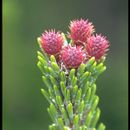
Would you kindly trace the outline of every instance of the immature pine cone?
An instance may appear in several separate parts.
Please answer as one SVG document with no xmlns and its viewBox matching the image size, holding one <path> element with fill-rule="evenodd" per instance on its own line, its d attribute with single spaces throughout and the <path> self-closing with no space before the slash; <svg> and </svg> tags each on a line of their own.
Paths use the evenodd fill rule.
<svg viewBox="0 0 130 130">
<path fill-rule="evenodd" d="M 46 31 L 42 34 L 41 39 L 41 45 L 43 49 L 46 53 L 51 55 L 55 55 L 61 51 L 64 40 L 63 36 L 59 33 L 61 32 L 55 32 L 55 30 L 48 30 L 50 31 Z"/>
<path fill-rule="evenodd" d="M 80 48 L 72 47 L 68 45 L 69 46 L 65 47 L 61 53 L 61 59 L 66 67 L 67 68 L 77 68 L 83 61 L 84 57 L 83 53 Z"/>
<path fill-rule="evenodd" d="M 79 19 L 81 20 L 77 20 L 71 21 L 70 26 L 69 25 L 70 31 L 69 38 L 71 38 L 73 40 L 74 44 L 78 44 L 77 45 L 81 44 L 81 45 L 87 41 L 87 38 L 91 36 L 91 35 L 94 31 L 94 27 L 91 22 L 87 22 L 89 21 L 87 20 Z"/>
<path fill-rule="evenodd" d="M 106 51 L 108 50 L 109 44 L 108 40 L 105 40 L 107 39 L 103 36 L 99 35 L 96 34 L 96 36 L 92 36 L 89 38 L 88 38 L 86 47 L 87 53 L 90 57 L 94 56 L 96 60 L 100 59 L 101 57 L 105 55 Z"/>
</svg>

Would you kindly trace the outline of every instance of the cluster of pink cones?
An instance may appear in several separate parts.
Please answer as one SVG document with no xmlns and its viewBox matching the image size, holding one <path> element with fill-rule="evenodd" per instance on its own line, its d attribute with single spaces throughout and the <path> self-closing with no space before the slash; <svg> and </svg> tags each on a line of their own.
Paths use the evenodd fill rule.
<svg viewBox="0 0 130 130">
<path fill-rule="evenodd" d="M 81 19 L 79 20 L 75 20 L 70 22 L 70 27 L 69 25 L 70 32 L 65 36 L 70 39 L 70 43 L 67 42 L 64 34 L 58 31 L 57 33 L 55 30 L 53 30 L 45 31 L 40 38 L 40 42 L 41 46 L 45 53 L 47 53 L 50 57 L 50 55 L 54 55 L 56 58 L 58 63 L 63 64 L 67 69 L 76 68 L 82 63 L 86 63 L 91 57 L 95 57 L 96 61 L 101 60 L 101 58 L 105 56 L 109 46 L 109 41 L 104 36 L 96 34 L 94 34 L 95 30 L 95 29 L 92 23 L 90 22 L 88 22 L 88 20 Z M 64 43 L 68 43 L 67 45 Z"/>
</svg>

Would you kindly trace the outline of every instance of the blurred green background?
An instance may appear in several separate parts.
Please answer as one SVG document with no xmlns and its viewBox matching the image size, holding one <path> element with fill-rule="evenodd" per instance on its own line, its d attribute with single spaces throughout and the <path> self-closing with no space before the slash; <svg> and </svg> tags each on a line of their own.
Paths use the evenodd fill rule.
<svg viewBox="0 0 130 130">
<path fill-rule="evenodd" d="M 40 88 L 43 87 L 41 78 L 41 74 L 39 70 L 36 65 L 37 61 L 37 56 L 36 51 L 39 50 L 38 45 L 36 39 L 46 29 L 55 28 L 56 30 L 60 30 L 66 33 L 68 30 L 69 21 L 74 19 L 81 18 L 88 18 L 95 25 L 97 33 L 101 33 L 107 36 L 110 42 L 110 50 L 107 57 L 106 63 L 107 69 L 99 78 L 97 82 L 98 87 L 97 92 L 100 97 L 100 101 L 99 105 L 102 111 L 100 121 L 104 122 L 108 130 L 128 130 L 128 18 L 127 14 L 128 6 L 128 0 L 3 0 L 3 130 L 47 130 L 48 126 L 51 122 L 48 114 L 46 109 L 48 105 L 47 101 L 43 97 L 40 92 Z"/>
</svg>

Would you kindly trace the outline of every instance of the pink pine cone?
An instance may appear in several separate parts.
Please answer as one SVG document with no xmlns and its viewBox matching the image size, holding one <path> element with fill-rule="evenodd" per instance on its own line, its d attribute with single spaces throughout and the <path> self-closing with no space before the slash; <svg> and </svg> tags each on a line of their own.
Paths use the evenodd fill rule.
<svg viewBox="0 0 130 130">
<path fill-rule="evenodd" d="M 55 55 L 61 51 L 64 40 L 63 36 L 59 33 L 61 32 L 55 32 L 55 30 L 48 30 L 50 31 L 46 31 L 42 34 L 41 39 L 41 45 L 43 49 L 46 53 L 51 55 Z"/>
<path fill-rule="evenodd" d="M 88 37 L 92 36 L 91 35 L 94 31 L 94 27 L 91 22 L 88 22 L 88 20 L 79 19 L 81 20 L 77 20 L 71 21 L 70 25 L 69 29 L 70 27 L 70 32 L 69 37 L 73 40 L 75 44 L 82 44 L 86 42 Z"/>
<path fill-rule="evenodd" d="M 105 55 L 107 50 L 108 50 L 109 44 L 108 40 L 106 40 L 106 37 L 99 35 L 96 34 L 96 36 L 92 36 L 89 38 L 88 38 L 86 47 L 87 53 L 89 56 L 89 57 L 93 57 L 94 56 L 96 60 L 98 60 L 103 56 Z"/>
<path fill-rule="evenodd" d="M 61 53 L 61 59 L 66 67 L 67 68 L 76 68 L 82 63 L 84 58 L 83 53 L 80 48 L 72 47 L 68 45 L 69 46 L 65 47 Z"/>
</svg>

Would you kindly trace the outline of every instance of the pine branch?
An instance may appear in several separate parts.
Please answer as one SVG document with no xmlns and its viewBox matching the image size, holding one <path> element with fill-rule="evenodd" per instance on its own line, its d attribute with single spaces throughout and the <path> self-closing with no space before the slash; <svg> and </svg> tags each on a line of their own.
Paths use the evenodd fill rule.
<svg viewBox="0 0 130 130">
<path fill-rule="evenodd" d="M 42 73 L 42 79 L 44 87 L 40 90 L 48 102 L 49 106 L 47 110 L 52 120 L 52 125 L 49 126 L 49 130 L 105 130 L 105 125 L 101 122 L 100 124 L 99 121 L 101 111 L 98 106 L 99 101 L 99 97 L 96 93 L 96 81 L 100 74 L 102 74 L 106 69 L 104 63 L 106 56 L 106 51 L 108 50 L 109 44 L 105 37 L 97 34 L 94 36 L 93 31 L 94 33 L 94 26 L 87 20 L 80 19 L 82 20 L 75 20 L 70 23 L 70 33 L 66 36 L 71 39 L 69 43 L 64 33 L 57 32 L 54 30 L 45 31 L 40 38 L 37 39 L 41 52 L 39 50 L 37 53 L 38 62 L 37 65 Z"/>
<path fill-rule="evenodd" d="M 43 75 L 42 77 L 45 88 L 42 88 L 41 91 L 42 93 L 48 101 L 50 105 L 50 106 L 47 110 L 50 115 L 54 124 L 49 127 L 50 130 L 71 130 L 69 129 L 76 130 L 90 130 L 94 130 L 98 121 L 100 114 L 100 110 L 97 106 L 99 101 L 99 97 L 96 94 L 96 86 L 95 82 L 97 78 L 106 68 L 103 64 L 103 62 L 96 64 L 95 58 L 93 57 L 86 63 L 88 64 L 81 64 L 76 73 L 75 69 L 71 69 L 69 75 L 65 75 L 65 72 L 61 70 L 56 62 L 56 58 L 52 55 L 48 61 L 47 61 L 45 57 L 42 53 L 38 51 L 37 53 L 38 55 L 38 64 L 37 64 Z M 105 128 L 103 124 L 100 124 L 97 130 L 104 130 Z M 66 82 L 68 82 L 70 86 L 66 86 Z"/>
</svg>

